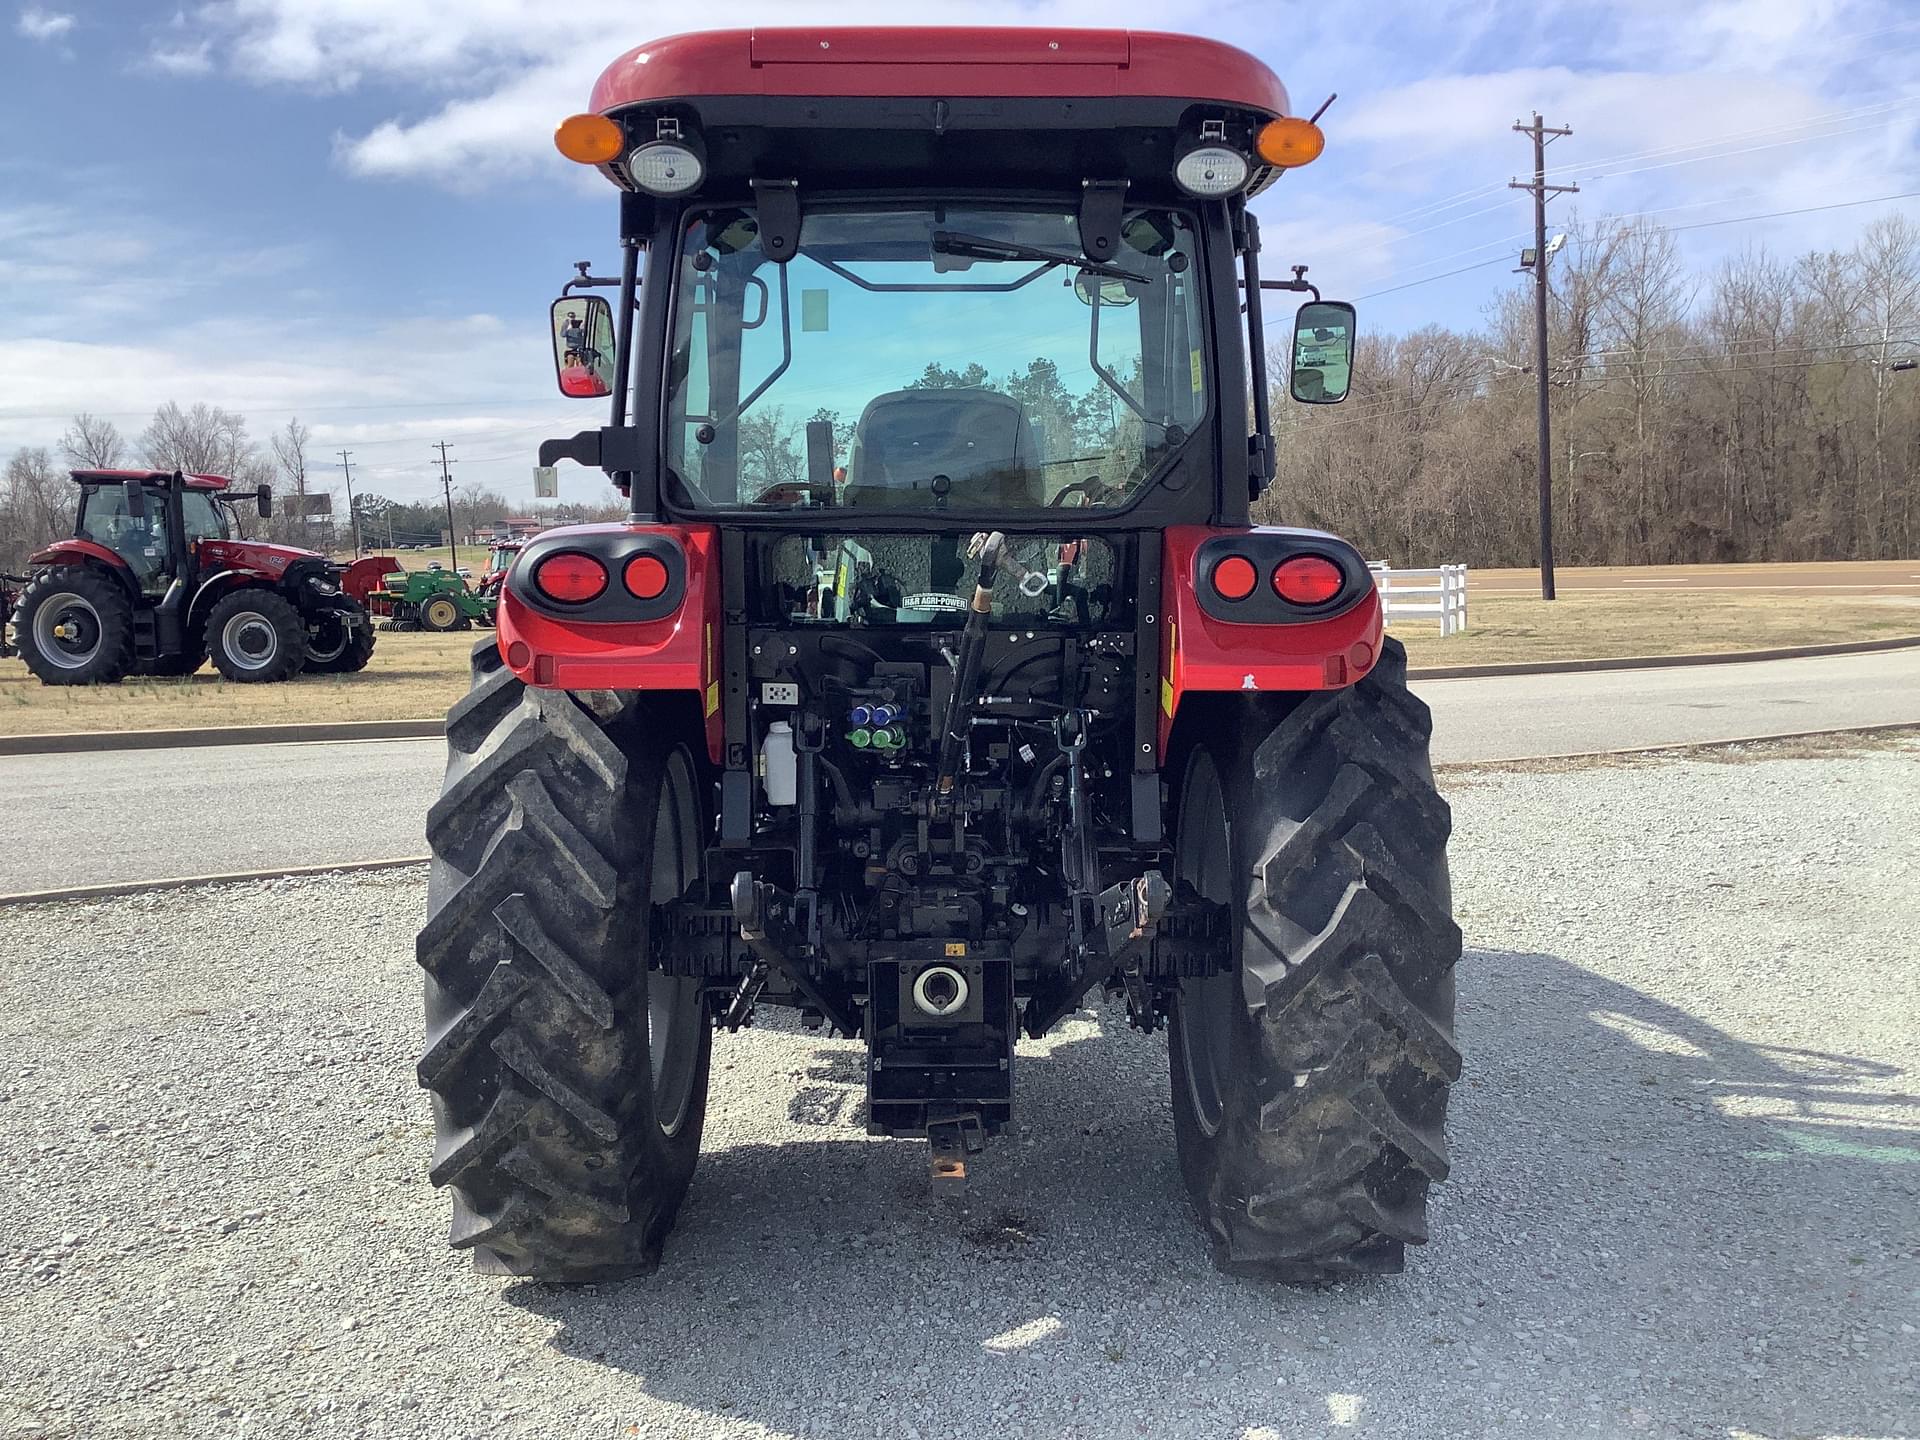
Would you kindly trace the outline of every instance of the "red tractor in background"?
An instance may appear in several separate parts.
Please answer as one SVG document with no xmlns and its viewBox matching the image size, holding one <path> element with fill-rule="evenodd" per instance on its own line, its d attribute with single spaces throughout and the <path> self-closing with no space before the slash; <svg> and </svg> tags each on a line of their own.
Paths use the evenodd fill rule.
<svg viewBox="0 0 1920 1440">
<path fill-rule="evenodd" d="M 682 34 L 620 56 L 555 141 L 619 192 L 621 274 L 570 281 L 550 326 L 562 391 L 607 396 L 605 424 L 541 444 L 538 463 L 595 466 L 630 498 L 626 522 L 551 529 L 526 545 L 502 584 L 496 634 L 473 652 L 471 692 L 448 713 L 446 784 L 425 825 L 434 858 L 416 957 L 426 972 L 426 1039 L 417 1074 L 434 1099 L 433 1181 L 452 1191 L 451 1239 L 489 1272 L 585 1282 L 653 1267 L 698 1163 L 712 1052 L 768 1005 L 860 1042 L 869 1133 L 928 1140 L 931 1180 L 949 1189 L 1015 1112 L 1023 1037 L 1039 1039 L 1099 993 L 1141 1031 L 1167 1030 L 1177 1170 L 1223 1267 L 1295 1282 L 1395 1271 L 1427 1234 L 1428 1188 L 1448 1174 L 1444 1112 L 1462 1061 L 1451 1031 L 1458 955 L 1445 854 L 1451 819 L 1428 765 L 1429 725 L 1362 555 L 1329 533 L 1253 523 L 1276 469 L 1262 292 L 1310 292 L 1295 318 L 1284 394 L 1334 404 L 1349 391 L 1356 316 L 1304 281 L 1264 279 L 1253 197 L 1325 143 L 1265 64 L 1216 41 L 1116 30 L 815 28 Z M 1086 1095 L 1086 1109 L 1151 1103 L 1143 1096 Z"/>
<path fill-rule="evenodd" d="M 490 550 L 487 563 L 476 588 L 476 594 L 483 600 L 497 599 L 507 573 L 527 542 L 519 540 L 499 540 L 494 542 Z"/>
<path fill-rule="evenodd" d="M 143 470 L 84 470 L 71 472 L 81 491 L 74 534 L 29 556 L 33 568 L 12 609 L 13 645 L 32 673 L 47 685 L 113 684 L 130 675 L 186 677 L 210 657 L 223 677 L 241 683 L 281 682 L 303 672 L 344 673 L 364 669 L 376 643 L 364 607 L 340 590 L 340 569 L 319 553 L 244 538 L 227 477 Z M 270 514 L 270 493 L 264 486 L 249 495 L 262 519 Z"/>
</svg>

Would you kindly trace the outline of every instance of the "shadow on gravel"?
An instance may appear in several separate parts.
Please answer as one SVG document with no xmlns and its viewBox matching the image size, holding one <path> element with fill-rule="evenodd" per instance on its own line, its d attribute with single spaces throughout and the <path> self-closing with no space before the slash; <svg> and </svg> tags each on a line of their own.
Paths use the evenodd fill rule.
<svg viewBox="0 0 1920 1440">
<path fill-rule="evenodd" d="M 706 1155 L 661 1271 L 631 1284 L 578 1290 L 516 1284 L 506 1299 L 557 1324 L 558 1351 L 627 1375 L 635 1392 L 680 1406 L 688 1435 L 726 1419 L 802 1436 L 1205 1435 L 1257 1440 L 1342 1427 L 1379 1435 L 1596 1433 L 1705 1436 L 1906 1433 L 1918 1426 L 1909 1307 L 1919 1256 L 1920 1146 L 1911 1083 L 1889 1064 L 1743 1042 L 1679 1009 L 1550 955 L 1471 951 L 1460 968 L 1460 1033 L 1469 1061 L 1451 1116 L 1454 1178 L 1435 1192 L 1432 1243 L 1396 1278 L 1311 1291 L 1231 1280 L 1213 1270 L 1174 1165 L 1162 1040 L 1134 1035 L 1108 1011 L 1098 1033 L 1020 1060 L 1020 1114 L 1030 1129 L 990 1141 L 965 1207 L 928 1197 L 924 1146 L 864 1138 L 858 1048 L 797 1034 L 780 1037 L 786 1069 L 797 1072 L 791 1143 L 717 1148 Z"/>
</svg>

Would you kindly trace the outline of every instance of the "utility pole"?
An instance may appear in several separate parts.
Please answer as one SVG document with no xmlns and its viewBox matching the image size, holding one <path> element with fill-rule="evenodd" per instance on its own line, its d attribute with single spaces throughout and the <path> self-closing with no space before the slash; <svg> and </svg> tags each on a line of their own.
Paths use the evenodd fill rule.
<svg viewBox="0 0 1920 1440">
<path fill-rule="evenodd" d="M 1539 523 L 1539 562 L 1542 599 L 1556 599 L 1552 542 L 1551 453 L 1548 352 L 1548 270 L 1549 252 L 1546 230 L 1546 204 L 1551 195 L 1578 192 L 1578 185 L 1548 185 L 1543 157 L 1549 139 L 1570 136 L 1571 128 L 1546 126 L 1539 112 L 1534 112 L 1531 125 L 1515 122 L 1513 131 L 1531 136 L 1534 156 L 1534 179 L 1529 183 L 1510 180 L 1510 188 L 1530 191 L 1534 199 L 1535 231 L 1532 266 L 1536 283 L 1536 364 L 1538 424 L 1537 452 Z"/>
<path fill-rule="evenodd" d="M 349 459 L 351 452 L 345 449 L 336 452 L 340 455 L 345 473 L 351 531 L 353 539 L 355 558 L 361 556 L 361 543 L 357 512 L 354 504 Z"/>
<path fill-rule="evenodd" d="M 458 463 L 447 458 L 448 442 L 437 442 L 433 448 L 438 449 L 443 476 L 443 485 L 448 523 L 448 532 L 452 570 L 458 572 L 457 537 L 451 495 L 450 463 Z"/>
</svg>

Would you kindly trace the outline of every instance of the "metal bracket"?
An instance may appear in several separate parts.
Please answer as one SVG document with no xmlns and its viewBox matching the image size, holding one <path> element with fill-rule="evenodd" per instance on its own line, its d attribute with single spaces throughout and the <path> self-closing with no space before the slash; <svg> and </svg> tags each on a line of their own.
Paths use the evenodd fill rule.
<svg viewBox="0 0 1920 1440">
<path fill-rule="evenodd" d="M 1081 249 L 1089 259 L 1099 262 L 1110 261 L 1117 252 L 1120 229 L 1124 213 L 1124 201 L 1129 182 L 1084 180 L 1078 221 Z"/>
<path fill-rule="evenodd" d="M 551 467 L 563 458 L 589 468 L 600 468 L 610 473 L 636 469 L 642 463 L 637 431 L 628 427 L 603 427 L 596 430 L 581 431 L 570 437 L 543 440 L 538 448 L 538 465 Z"/>
<path fill-rule="evenodd" d="M 768 257 L 783 265 L 795 256 L 802 218 L 797 179 L 770 180 L 752 179 L 749 183 L 755 195 L 756 217 L 761 248 Z"/>
<path fill-rule="evenodd" d="M 967 1157 L 984 1151 L 985 1131 L 979 1116 L 974 1114 L 960 1114 L 937 1119 L 930 1116 L 926 1126 L 930 1150 L 930 1186 L 937 1195 L 960 1196 L 965 1194 L 968 1180 Z"/>
</svg>

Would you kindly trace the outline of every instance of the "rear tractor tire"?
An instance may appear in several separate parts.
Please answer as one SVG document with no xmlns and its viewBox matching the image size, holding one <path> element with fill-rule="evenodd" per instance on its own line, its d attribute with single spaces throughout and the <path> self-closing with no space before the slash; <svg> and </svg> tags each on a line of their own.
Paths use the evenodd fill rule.
<svg viewBox="0 0 1920 1440">
<path fill-rule="evenodd" d="M 47 686 L 118 684 L 134 666 L 133 609 L 126 589 L 112 576 L 83 565 L 53 566 L 34 575 L 22 592 L 13 618 L 19 654 L 29 670 Z"/>
<path fill-rule="evenodd" d="M 1406 1245 L 1425 1242 L 1428 1187 L 1448 1174 L 1444 1119 L 1450 1084 L 1462 1071 L 1452 1028 L 1460 932 L 1452 918 L 1445 852 L 1451 814 L 1435 788 L 1428 759 L 1429 711 L 1406 689 L 1404 649 L 1388 638 L 1377 668 L 1352 689 L 1308 695 L 1279 721 L 1235 736 L 1223 725 L 1194 750 L 1184 770 L 1177 818 L 1176 875 L 1235 914 L 1234 973 L 1183 981 L 1169 1024 L 1175 1130 L 1183 1176 L 1224 1270 L 1299 1283 L 1400 1271 Z"/>
<path fill-rule="evenodd" d="M 417 1074 L 432 1096 L 437 1142 L 430 1178 L 452 1191 L 451 1245 L 474 1250 L 477 1270 L 558 1282 L 612 1280 L 653 1269 L 699 1158 L 712 1035 L 700 983 L 650 972 L 651 906 L 683 895 L 698 877 L 705 837 L 699 786 L 691 755 L 637 707 L 602 721 L 569 693 L 529 689 L 507 670 L 491 637 L 474 650 L 472 691 L 449 712 L 446 785 L 427 822 L 432 855 L 427 921 L 416 948 L 426 975 L 427 1046 Z"/>
<path fill-rule="evenodd" d="M 307 636 L 304 621 L 295 605 L 279 593 L 261 588 L 245 588 L 230 593 L 215 603 L 206 621 L 207 642 L 215 668 L 228 681 L 238 683 L 277 683 L 300 674 L 306 659 Z"/>
</svg>

